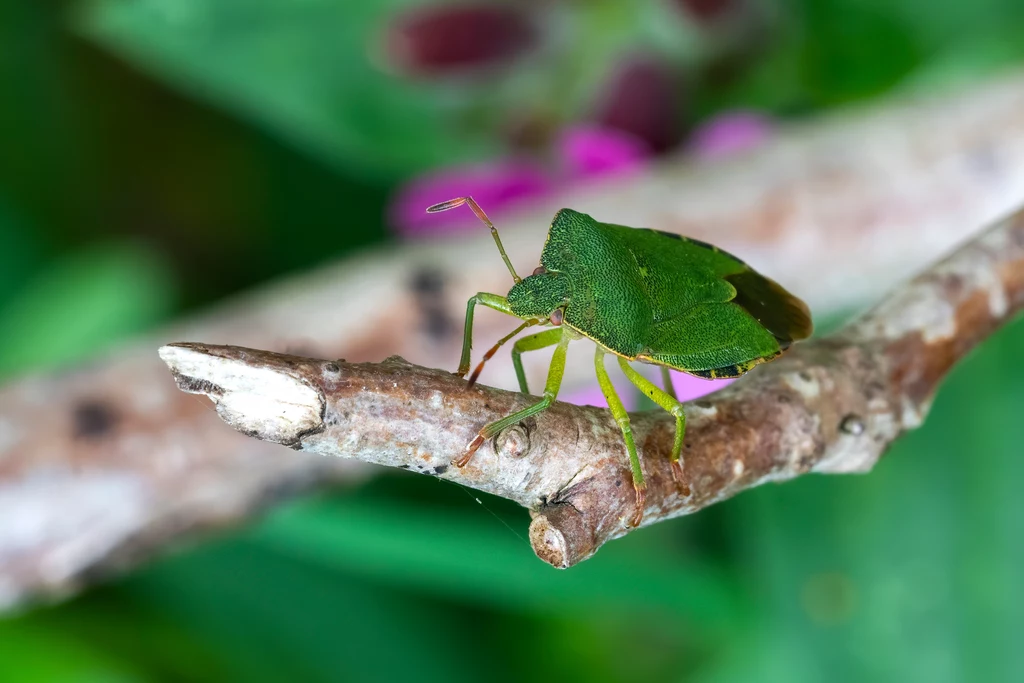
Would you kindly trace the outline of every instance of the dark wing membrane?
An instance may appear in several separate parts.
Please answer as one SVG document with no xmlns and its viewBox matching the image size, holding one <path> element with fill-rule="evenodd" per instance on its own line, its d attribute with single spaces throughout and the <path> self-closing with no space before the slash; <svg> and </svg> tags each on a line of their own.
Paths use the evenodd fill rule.
<svg viewBox="0 0 1024 683">
<path fill-rule="evenodd" d="M 781 348 L 785 350 L 792 342 L 804 339 L 811 335 L 813 327 L 809 310 L 804 302 L 787 291 L 781 285 L 749 268 L 743 271 L 725 276 L 724 279 L 735 287 L 737 293 L 733 301 L 749 313 L 777 339 Z"/>
<path fill-rule="evenodd" d="M 714 245 L 691 237 L 687 237 L 679 234 L 665 231 L 650 229 L 651 231 L 672 239 L 684 241 L 708 250 L 714 253 L 723 255 L 741 265 L 746 266 L 745 262 L 730 253 L 725 251 Z"/>
</svg>

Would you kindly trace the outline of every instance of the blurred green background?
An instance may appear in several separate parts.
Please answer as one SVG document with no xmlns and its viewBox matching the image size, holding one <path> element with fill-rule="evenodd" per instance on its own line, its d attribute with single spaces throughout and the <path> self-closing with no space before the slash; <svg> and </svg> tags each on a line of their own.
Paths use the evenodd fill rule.
<svg viewBox="0 0 1024 683">
<path fill-rule="evenodd" d="M 637 140 L 645 158 L 689 145 L 696 125 L 730 110 L 753 112 L 766 120 L 797 118 L 906 88 L 941 88 L 1024 62 L 1024 2 L 1005 0 L 936 3 L 914 0 L 614 0 L 440 4 L 399 0 L 112 0 L 47 3 L 14 0 L 0 6 L 0 377 L 64 363 L 246 287 L 371 244 L 430 238 L 430 230 L 404 226 L 397 204 L 403 188 L 448 168 L 525 159 L 543 179 L 522 201 L 564 182 L 556 145 L 560 131 L 590 124 Z M 627 681 L 1024 681 L 1024 543 L 1020 532 L 1024 387 L 1024 327 L 1019 320 L 963 363 L 942 391 L 926 426 L 905 439 L 866 477 L 812 477 L 752 491 L 700 514 L 633 533 L 573 570 L 558 573 L 535 559 L 524 538 L 528 514 L 512 505 L 433 479 L 385 474 L 357 490 L 321 495 L 278 510 L 252 528 L 182 551 L 68 602 L 0 621 L 0 680 L 13 682 L 494 680 Z"/>
</svg>

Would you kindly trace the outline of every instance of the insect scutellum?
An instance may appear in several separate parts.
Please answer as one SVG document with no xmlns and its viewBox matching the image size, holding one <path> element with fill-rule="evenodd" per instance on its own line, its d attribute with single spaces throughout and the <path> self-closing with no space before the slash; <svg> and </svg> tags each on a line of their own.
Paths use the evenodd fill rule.
<svg viewBox="0 0 1024 683">
<path fill-rule="evenodd" d="M 470 369 L 474 309 L 478 303 L 524 321 L 489 349 L 469 379 L 472 387 L 486 362 L 503 345 L 525 329 L 539 325 L 552 327 L 517 339 L 511 354 L 521 392 L 529 393 L 521 358 L 523 352 L 555 346 L 542 398 L 526 408 L 484 426 L 453 465 L 463 468 L 484 441 L 550 406 L 557 397 L 564 371 L 567 345 L 571 341 L 585 336 L 596 342 L 595 368 L 598 382 L 623 435 L 636 495 L 634 513 L 626 524 L 639 526 L 645 507 L 645 478 L 627 413 L 607 375 L 604 355 L 615 355 L 625 376 L 641 391 L 676 419 L 676 434 L 668 461 L 681 495 L 690 496 L 681 458 L 686 416 L 672 386 L 668 368 L 707 378 L 735 377 L 777 357 L 795 341 L 809 337 L 813 325 L 806 304 L 736 258 L 714 246 L 672 233 L 601 223 L 587 215 L 564 208 L 555 214 L 539 265 L 528 278 L 518 277 L 501 243 L 496 227 L 471 197 L 461 197 L 429 207 L 428 212 L 445 211 L 465 204 L 488 227 L 514 282 L 506 297 L 481 291 L 468 300 L 462 353 L 457 374 L 464 377 Z M 628 365 L 631 360 L 661 366 L 664 390 Z"/>
</svg>

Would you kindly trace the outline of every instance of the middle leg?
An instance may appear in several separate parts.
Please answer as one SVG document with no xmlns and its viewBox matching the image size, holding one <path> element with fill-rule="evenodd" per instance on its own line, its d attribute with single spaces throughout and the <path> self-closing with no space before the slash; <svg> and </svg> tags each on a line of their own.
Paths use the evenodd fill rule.
<svg viewBox="0 0 1024 683">
<path fill-rule="evenodd" d="M 512 360 L 519 384 L 521 392 L 528 394 L 529 392 L 524 370 L 522 365 L 521 356 L 523 352 L 537 350 L 559 343 L 563 335 L 561 328 L 556 328 L 529 335 L 517 340 L 512 349 Z"/>
</svg>

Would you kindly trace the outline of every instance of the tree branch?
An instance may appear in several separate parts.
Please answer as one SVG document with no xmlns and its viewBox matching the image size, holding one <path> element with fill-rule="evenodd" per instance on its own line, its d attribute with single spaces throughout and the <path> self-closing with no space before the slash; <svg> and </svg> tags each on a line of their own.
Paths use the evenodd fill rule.
<svg viewBox="0 0 1024 683">
<path fill-rule="evenodd" d="M 681 496 L 668 467 L 675 420 L 659 410 L 632 416 L 634 432 L 641 447 L 649 487 L 644 525 L 690 513 L 765 482 L 789 479 L 809 472 L 840 473 L 868 471 L 889 445 L 905 431 L 921 424 L 937 387 L 956 361 L 1024 307 L 1024 213 L 1022 209 L 891 295 L 884 303 L 831 336 L 798 345 L 780 360 L 758 368 L 717 395 L 686 405 L 688 425 L 684 458 L 692 494 Z M 514 500 L 531 510 L 530 540 L 538 556 L 557 567 L 568 567 L 590 556 L 604 543 L 629 531 L 623 522 L 633 513 L 634 497 L 621 432 L 607 410 L 560 404 L 494 437 L 462 470 L 449 465 L 484 424 L 522 408 L 535 400 L 522 394 L 483 387 L 470 387 L 451 373 L 414 366 L 396 356 L 376 365 L 324 361 L 228 346 L 173 343 L 160 351 L 182 390 L 211 396 L 225 422 L 245 434 L 323 456 L 341 456 L 430 474 Z"/>
</svg>

